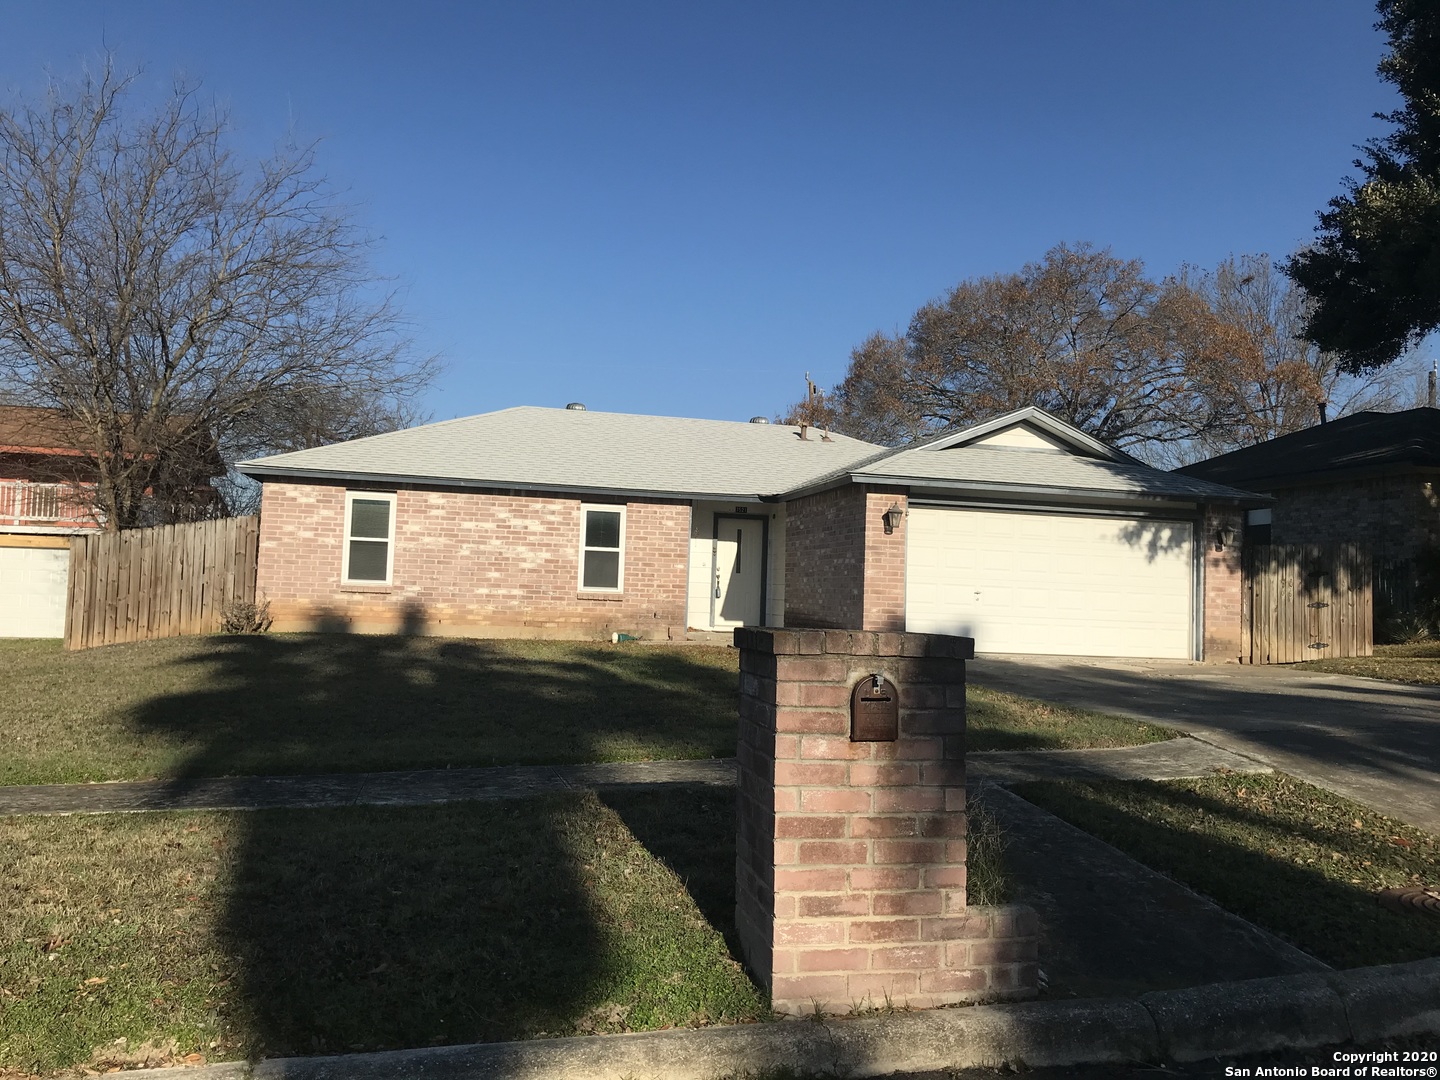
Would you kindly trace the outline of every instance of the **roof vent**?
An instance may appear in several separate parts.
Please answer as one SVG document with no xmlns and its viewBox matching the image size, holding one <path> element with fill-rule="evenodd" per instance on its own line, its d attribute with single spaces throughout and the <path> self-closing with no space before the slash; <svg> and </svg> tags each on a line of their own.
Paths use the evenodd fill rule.
<svg viewBox="0 0 1440 1080">
<path fill-rule="evenodd" d="M 770 423 L 769 419 L 764 416 L 755 416 L 749 419 L 749 423 L 765 425 Z"/>
<path fill-rule="evenodd" d="M 580 402 L 571 402 L 566 404 L 565 409 L 572 411 L 586 411 L 586 405 Z"/>
</svg>

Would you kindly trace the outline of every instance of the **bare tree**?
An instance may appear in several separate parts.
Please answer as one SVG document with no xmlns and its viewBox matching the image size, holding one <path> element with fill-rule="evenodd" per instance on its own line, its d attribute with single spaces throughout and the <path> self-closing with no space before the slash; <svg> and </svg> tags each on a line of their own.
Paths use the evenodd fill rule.
<svg viewBox="0 0 1440 1080">
<path fill-rule="evenodd" d="M 94 473 L 97 508 L 110 528 L 216 513 L 217 483 L 234 459 L 268 450 L 293 448 L 386 430 L 404 422 L 435 370 L 433 361 L 414 357 L 391 297 L 370 267 L 368 243 L 315 169 L 314 147 L 284 149 L 258 163 L 241 162 L 227 146 L 227 119 L 188 84 L 179 84 L 153 109 L 129 108 L 138 94 L 136 74 L 119 74 L 109 65 L 73 86 L 52 85 L 45 97 L 0 110 L 0 391 L 12 401 L 52 408 L 84 429 Z"/>
<path fill-rule="evenodd" d="M 1213 272 L 1187 270 L 1183 278 L 1203 297 L 1221 321 L 1236 332 L 1233 351 L 1220 362 L 1197 373 L 1205 394 L 1215 401 L 1222 421 L 1198 438 L 1184 456 L 1193 460 L 1260 442 L 1316 424 L 1323 409 L 1330 418 L 1366 410 L 1387 411 L 1407 406 L 1416 372 L 1413 361 L 1355 374 L 1348 373 L 1334 354 L 1325 353 L 1303 337 L 1315 303 L 1262 254 L 1226 258 Z"/>
<path fill-rule="evenodd" d="M 1354 376 L 1300 337 L 1310 312 L 1304 294 L 1262 256 L 1232 257 L 1210 272 L 1187 269 L 1177 276 L 1155 281 L 1141 264 L 1086 245 L 1060 245 L 1017 273 L 967 281 L 917 311 L 903 335 L 875 333 L 852 352 L 846 377 L 824 400 L 825 420 L 840 432 L 891 445 L 1035 404 L 1101 439 L 1159 466 L 1171 467 L 1317 423 L 1321 401 L 1334 417 L 1353 411 L 1402 407 L 1412 365 Z"/>
<path fill-rule="evenodd" d="M 1085 245 L 1060 245 L 1020 272 L 967 281 L 917 311 L 903 337 L 875 334 L 853 352 L 847 377 L 829 397 L 835 425 L 843 432 L 891 444 L 1035 404 L 1116 446 L 1154 455 L 1160 447 L 1194 440 L 1220 421 L 1212 402 L 1197 390 L 1191 373 L 1212 364 L 1230 348 L 1229 333 L 1195 290 L 1176 278 L 1157 282 L 1145 276 L 1143 264 Z"/>
</svg>

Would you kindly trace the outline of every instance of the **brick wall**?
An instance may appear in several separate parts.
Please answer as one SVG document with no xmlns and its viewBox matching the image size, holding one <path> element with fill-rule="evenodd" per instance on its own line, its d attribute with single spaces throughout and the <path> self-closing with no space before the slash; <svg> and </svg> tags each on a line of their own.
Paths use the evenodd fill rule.
<svg viewBox="0 0 1440 1080">
<path fill-rule="evenodd" d="M 1203 660 L 1210 662 L 1239 662 L 1242 654 L 1244 629 L 1242 544 L 1244 525 L 1244 512 L 1235 508 L 1208 506 L 1205 511 L 1200 535 L 1196 539 L 1203 549 Z M 1223 526 L 1234 530 L 1235 539 L 1222 550 L 1217 550 L 1217 533 Z"/>
<path fill-rule="evenodd" d="M 906 530 L 908 498 L 905 488 L 867 487 L 864 513 L 865 529 L 865 566 L 862 629 L 881 631 L 905 631 L 905 580 Z M 896 505 L 902 512 L 902 517 L 890 535 L 884 532 L 884 513 Z"/>
<path fill-rule="evenodd" d="M 263 489 L 257 590 L 269 599 L 277 630 L 340 628 L 366 632 L 412 631 L 488 636 L 591 637 L 618 631 L 650 638 L 684 635 L 690 507 L 683 502 L 635 501 L 626 503 L 623 594 L 582 593 L 578 586 L 581 512 L 582 497 L 405 488 L 397 492 L 393 585 L 341 585 L 345 487 L 268 481 Z"/>
<path fill-rule="evenodd" d="M 786 563 L 785 624 L 791 626 L 902 631 L 905 625 L 905 524 L 903 519 L 890 535 L 884 532 L 883 515 L 891 506 L 907 507 L 906 489 L 848 485 L 796 499 L 786 504 Z"/>
<path fill-rule="evenodd" d="M 858 485 L 846 485 L 787 502 L 785 625 L 790 626 L 860 628 L 863 621 L 863 594 L 865 563 L 865 492 Z"/>
<path fill-rule="evenodd" d="M 1390 560 L 1412 559 L 1424 546 L 1440 543 L 1440 497 L 1436 497 L 1440 476 L 1413 474 L 1355 480 L 1272 491 L 1276 501 L 1272 510 L 1272 541 L 1276 544 L 1357 542 L 1366 545 L 1375 557 Z"/>
<path fill-rule="evenodd" d="M 1033 911 L 1024 907 L 982 908 L 967 905 L 964 766 L 964 660 L 974 654 L 971 639 L 909 634 L 811 630 L 740 630 L 741 682 L 737 856 L 737 927 L 746 960 L 781 1012 L 844 1011 L 863 1003 L 924 1007 L 967 1001 L 1034 996 L 1037 985 L 1037 926 Z M 877 671 L 893 682 L 900 692 L 900 738 L 892 742 L 850 742 L 849 699 L 855 683 Z"/>
</svg>

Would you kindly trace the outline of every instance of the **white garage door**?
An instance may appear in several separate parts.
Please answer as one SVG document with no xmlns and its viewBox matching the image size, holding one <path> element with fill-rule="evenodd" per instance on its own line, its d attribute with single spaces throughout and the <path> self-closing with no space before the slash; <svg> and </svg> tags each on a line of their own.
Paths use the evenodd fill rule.
<svg viewBox="0 0 1440 1080">
<path fill-rule="evenodd" d="M 911 507 L 907 522 L 906 609 L 908 631 L 973 636 L 979 652 L 1122 656 L 1191 659 L 1194 540 L 1191 523 L 1061 514 Z"/>
<path fill-rule="evenodd" d="M 66 592 L 70 553 L 68 548 L 20 548 L 0 547 L 0 637 L 39 637 L 58 638 L 64 635 Z"/>
</svg>

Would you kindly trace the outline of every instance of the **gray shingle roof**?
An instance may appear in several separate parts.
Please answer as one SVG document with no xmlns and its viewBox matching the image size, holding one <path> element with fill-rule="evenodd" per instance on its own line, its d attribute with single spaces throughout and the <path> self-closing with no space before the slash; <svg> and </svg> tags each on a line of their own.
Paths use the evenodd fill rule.
<svg viewBox="0 0 1440 1080">
<path fill-rule="evenodd" d="M 875 445 L 836 434 L 824 443 L 813 429 L 807 442 L 799 439 L 796 427 L 534 407 L 517 407 L 356 440 L 244 462 L 238 468 L 250 476 L 303 476 L 462 483 L 467 485 L 582 491 L 638 492 L 691 497 L 746 498 L 776 494 L 848 468 L 882 450 Z"/>
<path fill-rule="evenodd" d="M 1246 492 L 1186 476 L 1160 471 L 1139 463 L 1106 460 L 1070 453 L 977 445 L 938 448 L 924 447 L 902 450 L 858 467 L 853 474 L 858 478 L 898 478 L 980 488 L 1073 491 L 1132 497 L 1266 501 Z"/>
</svg>

